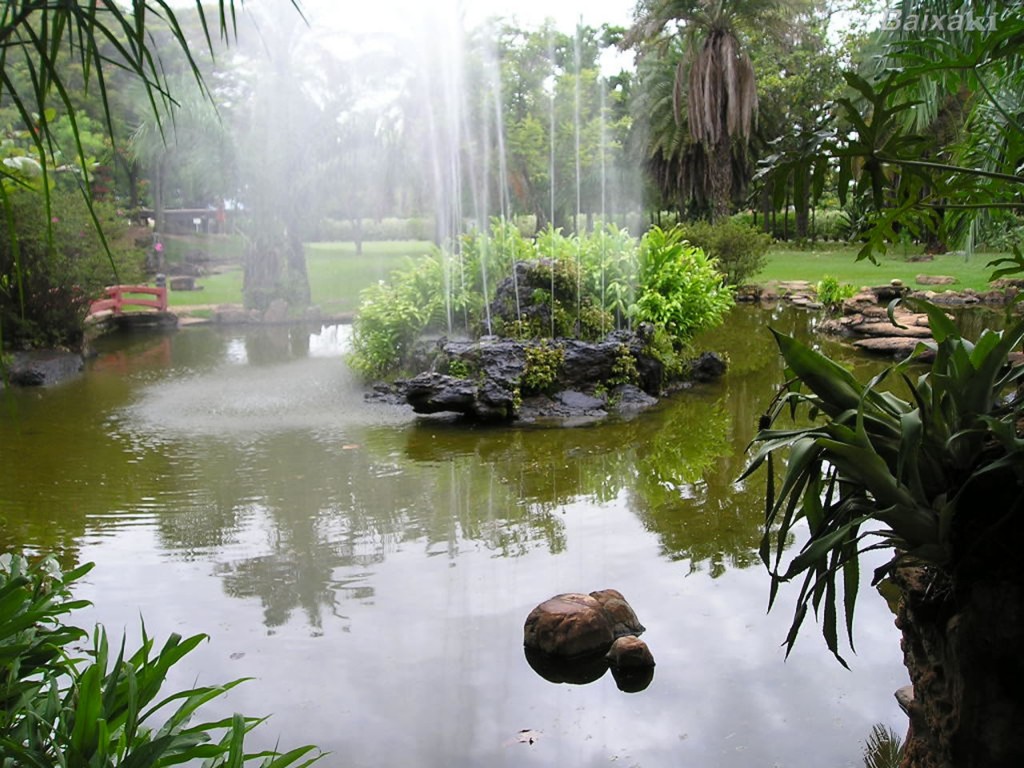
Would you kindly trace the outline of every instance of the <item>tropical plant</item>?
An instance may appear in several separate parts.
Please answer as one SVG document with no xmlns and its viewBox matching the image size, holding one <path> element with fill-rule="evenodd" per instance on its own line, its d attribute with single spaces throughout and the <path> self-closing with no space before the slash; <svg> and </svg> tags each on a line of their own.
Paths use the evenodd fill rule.
<svg viewBox="0 0 1024 768">
<path fill-rule="evenodd" d="M 93 203 L 91 212 L 76 190 L 57 187 L 51 191 L 51 199 L 57 206 L 58 214 L 44 220 L 44 199 L 36 190 L 12 189 L 5 195 L 10 218 L 0 219 L 0 344 L 7 348 L 16 348 L 77 346 L 81 343 L 88 306 L 117 275 L 128 282 L 141 278 L 143 255 L 127 242 L 124 218 L 111 203 Z M 93 216 L 104 225 L 109 249 L 107 256 L 93 223 Z"/>
<path fill-rule="evenodd" d="M 865 768 L 899 768 L 902 762 L 904 754 L 902 739 L 891 729 L 882 724 L 875 724 L 864 746 L 863 755 Z"/>
<path fill-rule="evenodd" d="M 407 260 L 405 268 L 394 272 L 389 281 L 383 281 L 362 290 L 359 310 L 353 323 L 351 365 L 366 378 L 381 378 L 393 373 L 407 362 L 416 339 L 434 322 L 439 322 L 444 315 L 448 293 L 445 289 L 446 267 L 441 253 L 437 252 L 418 261 Z"/>
<path fill-rule="evenodd" d="M 677 122 L 682 122 L 682 107 L 685 98 L 686 122 L 691 139 L 701 146 L 706 160 L 706 186 L 712 222 L 726 217 L 730 214 L 734 169 L 734 144 L 742 150 L 750 138 L 756 117 L 758 102 L 756 80 L 750 57 L 744 49 L 739 28 L 741 21 L 756 24 L 777 16 L 779 0 L 640 0 L 635 11 L 636 21 L 627 38 L 628 44 L 639 45 L 658 40 L 667 27 L 679 24 L 686 39 L 686 55 L 677 62 L 673 91 L 674 111 Z"/>
<path fill-rule="evenodd" d="M 826 274 L 816 285 L 816 294 L 818 301 L 831 311 L 835 311 L 840 306 L 844 300 L 853 296 L 856 290 L 852 284 L 846 283 L 840 283 L 838 279 Z"/>
<path fill-rule="evenodd" d="M 159 650 L 143 625 L 141 647 L 128 653 L 123 639 L 116 650 L 110 646 L 105 630 L 98 626 L 92 635 L 68 623 L 71 614 L 89 604 L 72 596 L 73 585 L 93 568 L 90 563 L 64 573 L 52 557 L 32 563 L 22 555 L 0 555 L 0 766 L 126 767 L 166 766 L 201 761 L 208 766 L 241 766 L 257 763 L 264 768 L 310 765 L 320 758 L 309 745 L 282 754 L 275 751 L 245 753 L 244 737 L 264 719 L 238 715 L 216 721 L 192 722 L 202 706 L 230 691 L 245 680 L 166 693 L 163 689 L 170 670 L 207 638 L 203 634 L 184 638 L 172 634 Z M 80 644 L 88 643 L 83 656 Z"/>
<path fill-rule="evenodd" d="M 545 340 L 538 344 L 527 346 L 525 350 L 525 367 L 521 381 L 522 394 L 535 394 L 547 392 L 556 384 L 565 355 L 564 349 L 556 343 L 549 343 Z"/>
<path fill-rule="evenodd" d="M 632 312 L 634 322 L 647 322 L 667 332 L 678 351 L 695 335 L 720 323 L 725 314 L 733 305 L 733 297 L 714 261 L 701 250 L 690 245 L 684 239 L 682 230 L 678 228 L 666 231 L 656 227 L 648 231 L 641 240 L 639 251 L 640 268 L 636 302 Z"/>
<path fill-rule="evenodd" d="M 903 2 L 903 13 L 918 19 L 960 16 L 962 24 L 954 33 L 917 31 L 892 42 L 887 52 L 890 66 L 875 75 L 847 72 L 848 95 L 838 99 L 830 120 L 806 133 L 801 144 L 765 159 L 761 175 L 772 178 L 778 202 L 790 179 L 806 178 L 812 199 L 820 199 L 830 179 L 835 179 L 840 200 L 854 199 L 865 215 L 859 234 L 864 243 L 858 258 L 875 258 L 893 244 L 912 240 L 971 248 L 982 226 L 995 211 L 1020 210 L 1024 179 L 1020 171 L 1024 150 L 1024 124 L 1020 117 L 1024 100 L 1024 69 L 1020 53 L 1024 32 L 1024 13 L 1018 5 L 999 12 L 999 3 Z M 968 11 L 998 22 L 990 30 L 988 21 L 968 25 L 962 20 Z M 958 130 L 938 124 L 945 121 L 960 126 Z"/>
<path fill-rule="evenodd" d="M 785 646 L 790 651 L 809 612 L 819 616 L 826 644 L 841 662 L 839 627 L 844 624 L 851 648 L 862 553 L 872 550 L 893 550 L 893 557 L 875 572 L 874 580 L 890 579 L 902 591 L 899 625 L 914 691 L 907 765 L 1011 766 L 1024 760 L 1018 736 L 1024 713 L 1016 682 L 1024 673 L 1019 649 L 1024 633 L 1019 607 L 1024 599 L 1024 574 L 1016 559 L 1024 543 L 1024 366 L 1009 359 L 1024 337 L 1024 320 L 1014 319 L 1004 331 L 985 330 L 975 343 L 963 338 L 943 311 L 924 302 L 907 300 L 909 307 L 927 313 L 934 338 L 931 368 L 914 381 L 910 362 L 897 363 L 864 385 L 830 359 L 789 337 L 775 333 L 790 379 L 764 417 L 754 443 L 757 449 L 743 477 L 766 465 L 767 489 L 761 556 L 771 575 L 770 605 L 775 603 L 781 583 L 802 580 Z M 806 409 L 812 425 L 783 425 L 783 416 Z M 807 527 L 797 554 L 787 558 L 786 551 L 801 523 Z M 892 378 L 908 390 L 909 400 L 881 387 Z M 777 456 L 785 454 L 781 482 L 775 479 Z"/>
</svg>

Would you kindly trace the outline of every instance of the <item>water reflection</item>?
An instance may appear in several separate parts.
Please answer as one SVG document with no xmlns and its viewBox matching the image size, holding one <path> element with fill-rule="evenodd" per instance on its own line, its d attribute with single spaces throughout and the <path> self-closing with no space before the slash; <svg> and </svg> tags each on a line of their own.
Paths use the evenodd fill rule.
<svg viewBox="0 0 1024 768">
<path fill-rule="evenodd" d="M 12 541 L 69 548 L 90 524 L 105 526 L 152 520 L 165 549 L 184 559 L 214 558 L 228 595 L 259 598 L 267 627 L 281 626 L 298 609 L 313 630 L 348 601 L 373 599 L 372 569 L 405 545 L 431 556 L 455 558 L 465 549 L 479 546 L 499 557 L 521 557 L 534 549 L 557 555 L 567 548 L 563 508 L 573 503 L 628 509 L 659 541 L 664 556 L 714 576 L 755 563 L 760 534 L 760 480 L 737 483 L 765 396 L 780 380 L 780 365 L 767 339 L 767 325 L 808 337 L 808 315 L 741 309 L 712 340 L 731 362 L 725 380 L 680 393 L 649 413 L 610 424 L 570 429 L 468 427 L 442 419 L 415 419 L 404 409 L 367 405 L 341 358 L 348 330 L 271 327 L 240 333 L 198 328 L 175 336 L 105 341 L 83 382 L 45 395 L 70 402 L 62 411 L 81 417 L 60 426 L 74 435 L 67 452 L 50 451 L 58 425 L 46 421 L 30 399 L 21 404 L 22 448 L 7 465 L 1 490 L 14 507 L 31 505 L 31 516 L 8 535 Z M 49 514 L 61 508 L 66 544 L 56 544 Z M 48 466 L 34 466 L 31 459 L 46 450 Z M 336 573 L 359 570 L 357 583 Z M 26 483 L 35 483 L 34 494 L 16 491 Z"/>
<path fill-rule="evenodd" d="M 269 693 L 282 731 L 342 753 L 345 765 L 416 764 L 603 765 L 613 758 L 660 766 L 688 762 L 705 765 L 798 764 L 805 751 L 790 738 L 794 730 L 819 732 L 814 745 L 829 765 L 858 752 L 863 732 L 886 714 L 900 653 L 888 615 L 876 626 L 866 604 L 859 647 L 892 651 L 860 662 L 857 687 L 838 676 L 812 636 L 785 666 L 778 651 L 789 617 L 763 617 L 767 583 L 755 563 L 761 520 L 760 482 L 736 483 L 758 417 L 783 372 L 766 330 L 768 323 L 808 338 L 808 315 L 741 309 L 706 345 L 728 354 L 731 370 L 720 383 L 694 388 L 631 420 L 574 429 L 472 428 L 366 404 L 340 356 L 347 329 L 319 329 L 298 339 L 295 329 L 189 329 L 170 336 L 105 339 L 85 376 L 63 387 L 13 395 L 16 416 L 0 423 L 5 455 L 0 470 L 0 545 L 64 551 L 66 560 L 99 559 L 92 586 L 99 619 L 115 627 L 136 624 L 140 611 L 153 631 L 210 632 L 216 637 L 201 664 L 218 681 L 229 670 L 262 679 L 231 706 L 263 713 Z M 522 655 L 522 616 L 544 595 L 596 585 L 621 588 L 641 611 L 658 651 L 658 682 L 638 697 L 622 697 L 606 678 L 591 686 L 553 686 L 536 676 Z M 545 731 L 534 752 L 508 752 L 503 745 L 524 727 Z M 878 367 L 861 357 L 844 357 L 851 367 Z"/>
</svg>

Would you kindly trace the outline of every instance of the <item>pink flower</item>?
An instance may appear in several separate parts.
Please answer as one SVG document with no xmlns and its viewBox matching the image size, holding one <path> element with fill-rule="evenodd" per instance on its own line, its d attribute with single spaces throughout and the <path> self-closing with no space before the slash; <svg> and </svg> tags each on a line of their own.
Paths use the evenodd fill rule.
<svg viewBox="0 0 1024 768">
<path fill-rule="evenodd" d="M 51 219 L 51 223 L 57 223 L 60 221 L 59 217 L 55 216 L 54 215 Z"/>
</svg>

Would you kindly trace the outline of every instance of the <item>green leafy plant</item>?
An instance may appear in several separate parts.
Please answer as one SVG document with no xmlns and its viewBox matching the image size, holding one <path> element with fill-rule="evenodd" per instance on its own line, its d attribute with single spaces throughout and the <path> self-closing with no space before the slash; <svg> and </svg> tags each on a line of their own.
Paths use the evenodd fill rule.
<svg viewBox="0 0 1024 768">
<path fill-rule="evenodd" d="M 449 360 L 448 365 L 448 375 L 457 378 L 469 378 L 471 374 L 470 366 L 465 362 L 467 361 L 457 358 Z"/>
<path fill-rule="evenodd" d="M 732 293 L 725 285 L 712 260 L 701 250 L 686 243 L 680 228 L 667 231 L 654 227 L 646 233 L 640 242 L 640 264 L 638 296 L 632 315 L 634 322 L 648 322 L 665 329 L 680 348 L 698 333 L 718 325 L 733 304 Z"/>
<path fill-rule="evenodd" d="M 732 220 L 725 220 L 712 224 L 702 221 L 680 225 L 681 236 L 692 245 L 703 250 L 708 256 L 716 261 L 717 267 L 724 275 L 726 283 L 733 286 L 742 284 L 759 273 L 765 266 L 768 250 L 772 242 L 771 236 L 752 227 Z"/>
<path fill-rule="evenodd" d="M 0 323 L 3 344 L 8 347 L 75 346 L 81 342 L 89 302 L 100 295 L 104 287 L 120 280 L 130 283 L 141 280 L 143 254 L 126 243 L 126 225 L 111 204 L 93 202 L 91 214 L 78 192 L 57 188 L 51 192 L 54 214 L 47 219 L 42 195 L 32 189 L 11 189 L 4 195 L 10 218 L 0 219 Z M 106 229 L 106 246 L 93 226 L 92 215 L 99 217 Z"/>
<path fill-rule="evenodd" d="M 446 305 L 444 288 L 445 270 L 441 254 L 437 253 L 416 261 L 408 260 L 404 268 L 394 271 L 389 281 L 383 281 L 362 290 L 360 309 L 353 323 L 352 352 L 349 358 L 350 364 L 367 378 L 380 378 L 396 372 L 407 360 L 416 339 L 433 324 L 439 324 L 446 311 L 451 311 L 451 302 Z"/>
<path fill-rule="evenodd" d="M 639 373 L 636 366 L 636 360 L 626 345 L 620 344 L 617 350 L 617 355 L 612 368 L 612 376 L 605 382 L 606 386 L 614 387 L 625 384 L 636 384 L 639 379 Z"/>
<path fill-rule="evenodd" d="M 785 335 L 774 333 L 791 379 L 762 420 L 762 428 L 754 439 L 757 450 L 743 477 L 767 464 L 765 526 L 760 555 L 772 575 L 770 602 L 774 603 L 780 584 L 803 577 L 794 616 L 785 644 L 789 652 L 809 611 L 821 614 L 823 635 L 829 648 L 841 662 L 838 629 L 842 613 L 851 645 L 861 553 L 871 549 L 892 548 L 896 555 L 874 575 L 877 581 L 905 563 L 921 563 L 933 569 L 937 583 L 959 595 L 977 580 L 999 578 L 1022 542 L 1006 538 L 1020 531 L 1019 519 L 1024 509 L 1024 441 L 1021 434 L 1023 366 L 1010 364 L 1009 355 L 1024 338 L 1024 319 L 1001 331 L 985 330 L 975 343 L 963 338 L 943 311 L 923 301 L 905 300 L 910 307 L 927 313 L 935 340 L 932 367 L 914 382 L 907 362 L 890 367 L 865 385 L 829 358 Z M 773 429 L 781 415 L 804 407 L 815 424 Z M 808 536 L 798 553 L 784 563 L 786 549 L 799 523 L 805 523 Z M 881 389 L 881 384 L 895 375 L 909 391 L 909 400 Z M 781 483 L 775 484 L 775 455 L 787 454 Z"/>
<path fill-rule="evenodd" d="M 904 750 L 901 738 L 890 728 L 882 724 L 875 724 L 864 746 L 863 755 L 865 768 L 898 768 L 902 763 Z"/>
<path fill-rule="evenodd" d="M 312 765 L 320 756 L 309 757 L 316 749 L 308 745 L 283 754 L 273 752 L 245 753 L 244 737 L 263 720 L 239 715 L 217 721 L 191 722 L 202 706 L 240 684 L 243 680 L 167 693 L 162 690 L 169 671 L 207 638 L 204 634 L 185 638 L 172 634 L 159 650 L 143 628 L 141 646 L 133 653 L 126 652 L 124 640 L 114 654 L 104 629 L 97 626 L 84 659 L 75 655 L 78 645 L 89 638 L 85 631 L 67 623 L 70 614 L 88 604 L 72 598 L 71 587 L 93 567 L 90 563 L 64 574 L 51 557 L 32 564 L 21 555 L 0 555 L 0 764 L 7 766 L 65 766 L 72 768 L 115 766 L 168 766 L 202 760 L 207 766 L 239 766 L 256 763 L 265 768 Z"/>
<path fill-rule="evenodd" d="M 840 306 L 844 300 L 851 297 L 855 294 L 856 290 L 854 286 L 848 283 L 841 283 L 835 277 L 826 275 L 818 283 L 816 287 L 816 292 L 818 301 L 830 310 L 834 310 Z"/>
<path fill-rule="evenodd" d="M 560 369 L 564 360 L 564 350 L 560 345 L 548 343 L 546 339 L 544 342 L 526 347 L 525 352 L 526 366 L 520 382 L 523 394 L 531 394 L 547 392 L 557 381 Z"/>
</svg>

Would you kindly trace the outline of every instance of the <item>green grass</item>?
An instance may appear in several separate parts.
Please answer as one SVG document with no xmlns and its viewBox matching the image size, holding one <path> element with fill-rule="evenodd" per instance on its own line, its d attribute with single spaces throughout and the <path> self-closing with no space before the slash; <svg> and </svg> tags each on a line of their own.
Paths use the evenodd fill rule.
<svg viewBox="0 0 1024 768">
<path fill-rule="evenodd" d="M 242 271 L 240 265 L 225 268 L 224 272 L 213 274 L 197 279 L 196 284 L 203 289 L 198 291 L 169 291 L 168 296 L 169 307 L 176 307 L 207 304 L 213 305 L 226 304 L 242 304 Z"/>
<path fill-rule="evenodd" d="M 387 278 L 392 270 L 400 266 L 406 257 L 423 255 L 431 246 L 430 242 L 416 241 L 365 242 L 362 255 L 356 256 L 354 244 L 349 242 L 306 244 L 307 266 L 313 303 L 329 314 L 352 312 L 358 308 L 360 291 L 379 280 Z M 217 273 L 196 280 L 202 291 L 169 292 L 170 307 L 242 303 L 242 273 L 239 255 L 233 264 L 220 266 Z M 193 247 L 204 247 L 200 244 L 189 246 L 182 242 L 191 238 L 176 238 L 176 246 L 183 253 Z"/>
<path fill-rule="evenodd" d="M 781 243 L 769 250 L 767 266 L 751 280 L 756 283 L 787 280 L 805 280 L 815 283 L 826 275 L 834 277 L 841 283 L 848 283 L 857 287 L 888 284 L 892 279 L 900 279 L 908 287 L 937 290 L 961 290 L 967 288 L 986 291 L 992 269 L 986 263 L 1004 254 L 976 253 L 966 259 L 962 255 L 946 254 L 937 256 L 931 261 L 908 261 L 902 253 L 881 257 L 877 265 L 867 260 L 856 261 L 858 246 L 846 245 L 821 246 L 814 250 L 794 250 Z M 949 286 L 921 286 L 914 281 L 918 274 L 952 276 L 959 281 Z"/>
<path fill-rule="evenodd" d="M 952 254 L 937 256 L 932 261 L 910 262 L 901 254 L 882 257 L 879 264 L 856 260 L 857 246 L 829 244 L 814 249 L 796 250 L 781 244 L 769 251 L 767 265 L 752 281 L 759 283 L 787 280 L 805 280 L 815 283 L 827 275 L 854 286 L 881 285 L 900 278 L 907 286 L 937 290 L 986 289 L 991 271 L 987 263 L 1001 254 L 977 253 L 968 259 Z M 364 242 L 363 254 L 357 256 L 352 242 L 311 243 L 306 245 L 307 264 L 313 303 L 329 314 L 352 312 L 358 308 L 360 290 L 385 278 L 408 257 L 416 257 L 428 252 L 432 244 L 422 241 Z M 203 248 L 221 263 L 217 273 L 196 280 L 203 290 L 194 292 L 170 292 L 169 302 L 172 307 L 242 303 L 241 241 L 237 238 L 205 237 L 195 238 L 178 237 L 166 240 L 168 254 L 177 257 L 194 248 Z M 914 279 L 920 274 L 954 276 L 959 282 L 951 286 L 919 286 Z"/>
<path fill-rule="evenodd" d="M 362 256 L 356 256 L 354 244 L 350 242 L 312 243 L 306 245 L 307 263 L 313 303 L 329 314 L 355 311 L 359 305 L 359 292 L 370 285 L 387 278 L 393 270 L 400 266 L 406 257 L 416 257 L 426 254 L 432 246 L 428 241 L 384 241 L 380 242 L 364 242 Z"/>
</svg>

